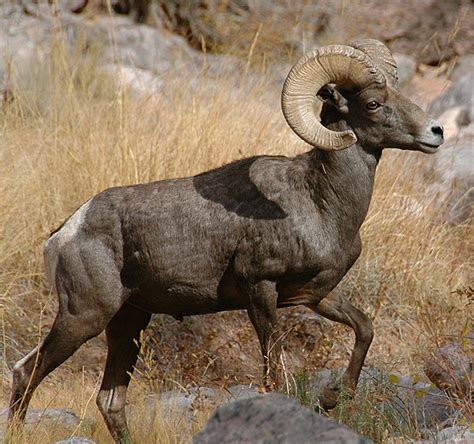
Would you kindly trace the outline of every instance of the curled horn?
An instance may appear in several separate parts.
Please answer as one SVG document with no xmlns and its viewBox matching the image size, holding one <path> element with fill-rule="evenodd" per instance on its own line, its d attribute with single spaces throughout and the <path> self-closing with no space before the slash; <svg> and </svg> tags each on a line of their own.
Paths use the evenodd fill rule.
<svg viewBox="0 0 474 444">
<path fill-rule="evenodd" d="M 283 113 L 289 125 L 298 136 L 311 145 L 326 150 L 338 150 L 346 148 L 355 143 L 357 139 L 353 131 L 349 130 L 339 132 L 329 130 L 322 125 L 314 112 L 313 105 L 319 90 L 326 84 L 332 83 L 342 86 L 347 89 L 363 89 L 372 85 L 385 86 L 386 80 L 384 75 L 364 52 L 352 47 L 343 45 L 330 45 L 319 49 L 305 56 L 294 65 L 287 77 L 282 92 L 282 107 Z"/>
<path fill-rule="evenodd" d="M 372 39 L 361 39 L 350 44 L 350 46 L 360 50 L 369 56 L 373 63 L 385 74 L 388 84 L 398 90 L 398 81 L 397 64 L 391 52 L 387 46 L 378 40 Z"/>
</svg>

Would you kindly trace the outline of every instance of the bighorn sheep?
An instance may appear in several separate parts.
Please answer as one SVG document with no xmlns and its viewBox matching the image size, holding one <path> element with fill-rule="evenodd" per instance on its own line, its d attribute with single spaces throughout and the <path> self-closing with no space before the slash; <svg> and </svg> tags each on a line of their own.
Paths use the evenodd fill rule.
<svg viewBox="0 0 474 444">
<path fill-rule="evenodd" d="M 363 40 L 350 44 L 323 47 L 304 57 L 293 66 L 285 82 L 282 94 L 283 113 L 291 128 L 314 149 L 293 159 L 282 156 L 258 156 L 237 161 L 193 177 L 108 189 L 89 199 L 48 239 L 44 251 L 46 272 L 59 297 L 59 311 L 50 332 L 41 344 L 15 365 L 9 417 L 23 419 L 33 391 L 46 376 L 75 352 L 85 342 L 106 329 L 108 353 L 104 376 L 97 401 L 111 434 L 118 443 L 130 441 L 124 410 L 127 388 L 139 352 L 134 340 L 147 325 L 152 313 L 165 313 L 177 317 L 245 308 L 259 338 L 265 365 L 265 382 L 278 382 L 279 342 L 277 308 L 304 305 L 325 317 L 349 326 L 355 331 L 355 346 L 342 382 L 354 390 L 373 335 L 371 320 L 334 289 L 361 253 L 360 227 L 366 217 L 372 193 L 375 173 L 383 148 L 390 147 L 434 153 L 443 140 L 443 128 L 397 90 L 397 67 L 388 48 L 376 40 Z M 328 387 L 321 397 L 322 407 L 335 407 L 339 387 Z M 324 101 L 320 122 L 313 112 L 317 93 Z"/>
</svg>

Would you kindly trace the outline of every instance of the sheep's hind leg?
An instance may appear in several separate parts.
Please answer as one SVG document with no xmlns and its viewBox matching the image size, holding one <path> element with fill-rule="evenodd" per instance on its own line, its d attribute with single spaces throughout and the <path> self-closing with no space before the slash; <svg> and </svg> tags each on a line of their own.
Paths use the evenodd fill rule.
<svg viewBox="0 0 474 444">
<path fill-rule="evenodd" d="M 342 323 L 352 328 L 355 333 L 355 344 L 351 356 L 349 364 L 342 378 L 341 383 L 351 391 L 355 391 L 362 367 L 367 353 L 373 338 L 373 327 L 370 318 L 346 300 L 338 290 L 334 290 L 317 305 L 308 305 L 312 310 L 324 317 L 337 322 Z M 331 409 L 336 406 L 340 389 L 340 385 L 329 386 L 324 389 L 320 399 L 321 406 L 325 409 Z"/>
<path fill-rule="evenodd" d="M 138 341 L 142 330 L 146 328 L 151 317 L 150 313 L 144 312 L 125 303 L 108 325 L 106 329 L 108 348 L 107 360 L 102 384 L 97 399 L 97 404 L 115 441 L 122 444 L 132 442 L 126 421 L 125 410 L 126 393 L 139 351 Z"/>
<path fill-rule="evenodd" d="M 46 376 L 70 357 L 83 343 L 102 332 L 105 325 L 80 313 L 73 315 L 69 313 L 60 313 L 55 320 L 49 333 L 39 346 L 14 365 L 12 393 L 10 402 L 9 425 L 15 418 L 20 425 L 24 420 L 28 406 L 34 391 Z"/>
<path fill-rule="evenodd" d="M 74 245 L 59 255 L 55 279 L 58 293 L 59 307 L 57 316 L 49 333 L 39 346 L 14 365 L 13 382 L 9 414 L 9 429 L 15 418 L 19 425 L 23 422 L 29 402 L 34 391 L 44 378 L 67 359 L 85 342 L 101 333 L 122 305 L 128 294 L 120 282 L 120 275 L 110 254 L 100 243 L 91 243 L 79 248 Z"/>
<path fill-rule="evenodd" d="M 281 380 L 281 367 L 280 363 L 281 355 L 281 337 L 278 326 L 278 322 L 276 308 L 278 295 L 276 291 L 274 283 L 264 281 L 257 284 L 249 286 L 245 289 L 249 300 L 247 310 L 250 319 L 257 333 L 260 344 L 264 362 L 263 367 L 263 375 L 264 385 L 267 390 L 271 390 L 279 387 Z"/>
</svg>

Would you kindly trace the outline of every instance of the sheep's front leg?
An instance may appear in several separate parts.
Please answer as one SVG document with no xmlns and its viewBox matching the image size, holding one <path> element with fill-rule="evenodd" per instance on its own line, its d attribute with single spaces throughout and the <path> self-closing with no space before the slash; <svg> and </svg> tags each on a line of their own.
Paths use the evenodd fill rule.
<svg viewBox="0 0 474 444">
<path fill-rule="evenodd" d="M 267 390 L 272 390 L 279 386 L 281 380 L 280 376 L 281 370 L 280 364 L 281 354 L 281 337 L 278 326 L 278 322 L 276 309 L 278 296 L 275 288 L 275 284 L 267 281 L 263 281 L 256 284 L 250 285 L 246 285 L 244 289 L 248 297 L 248 302 L 247 309 L 249 317 L 257 333 L 260 344 L 264 362 L 263 367 L 263 377 L 264 385 Z"/>
<path fill-rule="evenodd" d="M 344 297 L 338 290 L 335 290 L 316 305 L 308 305 L 312 310 L 324 317 L 334 321 L 342 323 L 352 328 L 355 333 L 355 343 L 349 364 L 342 378 L 341 384 L 353 391 L 355 391 L 363 364 L 367 353 L 373 338 L 373 329 L 372 322 L 369 317 L 347 301 Z M 323 408 L 328 409 L 333 409 L 336 405 L 340 389 L 340 385 L 326 387 L 322 394 L 320 401 Z"/>
</svg>

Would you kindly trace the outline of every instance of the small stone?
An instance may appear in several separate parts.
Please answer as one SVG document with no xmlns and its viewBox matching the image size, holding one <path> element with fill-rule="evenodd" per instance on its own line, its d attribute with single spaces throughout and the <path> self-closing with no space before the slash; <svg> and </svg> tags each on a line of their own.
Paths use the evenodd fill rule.
<svg viewBox="0 0 474 444">
<path fill-rule="evenodd" d="M 96 444 L 96 442 L 91 440 L 87 438 L 81 437 L 72 437 L 74 438 L 70 438 L 63 440 L 58 441 L 54 444 Z"/>
<path fill-rule="evenodd" d="M 68 12 L 79 13 L 83 11 L 87 5 L 87 0 L 60 0 L 59 3 L 60 8 Z"/>
</svg>

